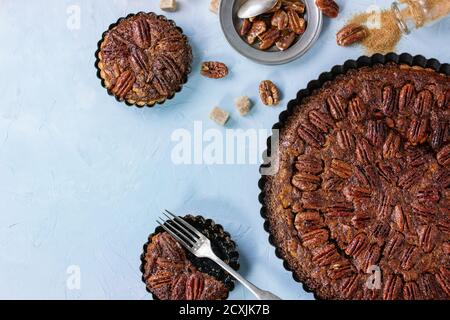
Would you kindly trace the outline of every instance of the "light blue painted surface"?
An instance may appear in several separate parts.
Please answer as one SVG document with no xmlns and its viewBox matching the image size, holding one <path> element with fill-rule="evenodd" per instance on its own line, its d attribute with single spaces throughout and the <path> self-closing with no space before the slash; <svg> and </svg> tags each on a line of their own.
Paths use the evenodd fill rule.
<svg viewBox="0 0 450 320">
<path fill-rule="evenodd" d="M 311 79 L 350 58 L 356 58 L 363 53 L 360 48 L 340 48 L 335 45 L 335 32 L 345 22 L 344 18 L 331 21 L 326 18 L 321 38 L 306 55 L 289 65 L 274 67 L 257 65 L 241 57 L 229 47 L 221 33 L 217 16 L 208 12 L 208 0 L 179 0 L 180 10 L 166 15 L 180 25 L 191 40 L 195 56 L 192 75 L 181 93 L 162 107 L 151 109 L 128 108 L 107 95 L 96 76 L 94 53 L 102 32 L 120 17 L 140 10 L 160 12 L 157 0 L 81 0 L 77 1 L 45 0 L 0 0 L 0 298 L 50 298 L 151 299 L 140 279 L 139 256 L 148 234 L 154 230 L 154 221 L 162 208 L 169 208 L 180 214 L 184 212 L 196 212 L 212 218 L 225 226 L 240 246 L 242 273 L 255 283 L 287 299 L 311 299 L 282 267 L 282 262 L 274 256 L 274 250 L 268 243 L 259 213 L 257 182 L 259 178 L 257 165 L 211 166 L 174 166 L 169 159 L 173 145 L 169 136 L 176 127 L 192 130 L 194 120 L 204 121 L 204 129 L 218 127 L 207 119 L 208 111 L 217 104 L 233 113 L 229 128 L 270 128 L 289 100 Z M 419 31 L 400 42 L 398 51 L 434 57 L 443 62 L 450 62 L 449 38 L 450 24 L 447 20 Z M 284 98 L 280 106 L 273 108 L 264 107 L 257 101 L 257 84 L 265 78 L 274 80 L 282 90 Z M 221 60 L 231 67 L 231 75 L 224 80 L 209 80 L 198 75 L 199 63 L 203 60 Z M 257 102 L 248 118 L 239 117 L 233 106 L 233 98 L 244 93 Z M 66 27 L 68 6 L 74 4 L 81 7 L 81 30 L 71 31 Z M 79 265 L 81 270 L 81 290 L 68 290 L 66 268 L 71 265 Z M 367 1 L 339 1 L 343 9 L 341 17 L 347 17 L 375 2 Z M 230 297 L 239 299 L 252 297 L 239 285 Z M 381 5 L 390 1 L 376 1 Z"/>
</svg>

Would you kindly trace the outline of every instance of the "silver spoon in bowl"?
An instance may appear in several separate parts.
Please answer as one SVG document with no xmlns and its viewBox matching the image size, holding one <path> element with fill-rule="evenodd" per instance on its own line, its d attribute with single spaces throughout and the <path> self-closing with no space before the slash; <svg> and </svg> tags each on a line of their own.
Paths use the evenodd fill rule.
<svg viewBox="0 0 450 320">
<path fill-rule="evenodd" d="M 267 12 L 275 7 L 278 1 L 279 0 L 248 0 L 243 4 L 242 4 L 238 11 L 237 16 L 242 19 L 254 17 Z"/>
</svg>

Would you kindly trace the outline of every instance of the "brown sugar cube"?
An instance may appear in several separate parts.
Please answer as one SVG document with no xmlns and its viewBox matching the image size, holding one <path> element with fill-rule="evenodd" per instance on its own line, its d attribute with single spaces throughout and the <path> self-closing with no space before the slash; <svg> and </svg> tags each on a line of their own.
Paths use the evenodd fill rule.
<svg viewBox="0 0 450 320">
<path fill-rule="evenodd" d="M 249 113 L 249 112 L 251 108 L 251 103 L 250 99 L 246 96 L 240 96 L 235 99 L 235 104 L 236 108 L 241 116 L 244 116 Z"/>
<path fill-rule="evenodd" d="M 212 12 L 216 14 L 217 14 L 219 10 L 220 0 L 212 0 L 210 1 L 209 10 Z"/>
<path fill-rule="evenodd" d="M 214 121 L 218 124 L 223 126 L 228 121 L 229 117 L 229 113 L 222 109 L 218 107 L 214 107 L 211 111 L 209 115 L 209 118 Z"/>
<path fill-rule="evenodd" d="M 176 0 L 160 0 L 160 9 L 166 11 L 176 11 L 177 7 L 177 5 Z"/>
</svg>

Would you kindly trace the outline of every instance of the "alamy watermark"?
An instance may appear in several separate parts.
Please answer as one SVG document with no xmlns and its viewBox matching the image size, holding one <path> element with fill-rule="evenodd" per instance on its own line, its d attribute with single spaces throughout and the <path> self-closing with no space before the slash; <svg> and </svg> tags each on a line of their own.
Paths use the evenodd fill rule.
<svg viewBox="0 0 450 320">
<path fill-rule="evenodd" d="M 66 272 L 67 277 L 66 282 L 66 286 L 68 290 L 81 290 L 81 270 L 80 266 L 76 265 L 71 265 L 67 267 Z"/>
<path fill-rule="evenodd" d="M 174 130 L 171 135 L 171 140 L 174 144 L 171 154 L 171 160 L 174 165 L 242 165 L 246 164 L 251 165 L 262 164 L 261 173 L 264 175 L 274 175 L 278 170 L 278 158 L 279 136 L 278 130 L 260 129 L 228 129 L 222 130 L 211 128 L 204 130 L 202 121 L 195 121 L 192 130 L 181 128 Z M 271 153 L 267 155 L 267 143 L 269 143 Z M 270 135 L 269 141 L 267 140 Z"/>
</svg>

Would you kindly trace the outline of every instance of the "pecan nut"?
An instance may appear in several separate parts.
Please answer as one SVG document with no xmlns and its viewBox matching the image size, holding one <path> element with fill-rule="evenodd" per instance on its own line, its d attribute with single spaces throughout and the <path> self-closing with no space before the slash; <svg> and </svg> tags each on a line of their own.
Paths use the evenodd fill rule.
<svg viewBox="0 0 450 320">
<path fill-rule="evenodd" d="M 353 166 L 350 164 L 344 161 L 336 159 L 333 159 L 331 163 L 330 170 L 332 172 L 338 176 L 342 178 L 346 179 L 352 176 L 353 172 Z"/>
<path fill-rule="evenodd" d="M 254 20 L 252 24 L 250 29 L 247 34 L 247 41 L 249 44 L 253 44 L 258 36 L 264 33 L 267 29 L 266 23 L 262 20 Z"/>
<path fill-rule="evenodd" d="M 436 156 L 438 163 L 445 167 L 446 167 L 450 166 L 450 144 L 448 144 L 439 151 Z"/>
<path fill-rule="evenodd" d="M 242 37 L 246 36 L 252 27 L 252 22 L 248 19 L 244 19 L 243 21 L 239 32 Z"/>
<path fill-rule="evenodd" d="M 299 14 L 303 14 L 305 11 L 305 4 L 299 1 L 293 2 L 295 1 L 283 0 L 282 1 L 282 7 L 287 10 L 292 10 L 298 13 Z"/>
<path fill-rule="evenodd" d="M 429 90 L 424 90 L 420 92 L 419 93 L 414 101 L 413 108 L 414 111 L 416 115 L 420 116 L 429 114 L 433 105 L 434 101 L 433 100 L 433 96 Z"/>
<path fill-rule="evenodd" d="M 206 61 L 208 62 L 203 62 L 201 66 L 201 75 L 202 75 L 209 78 L 217 79 L 222 78 L 228 75 L 228 68 L 224 63 L 215 61 Z"/>
<path fill-rule="evenodd" d="M 384 160 L 385 159 L 387 159 L 394 158 L 397 154 L 400 148 L 401 140 L 400 136 L 393 131 L 391 131 L 388 135 L 388 136 L 383 146 L 383 150 L 382 151 Z"/>
<path fill-rule="evenodd" d="M 366 235 L 363 233 L 358 233 L 348 245 L 345 251 L 346 254 L 353 257 L 358 257 L 364 250 L 368 244 L 367 241 Z"/>
<path fill-rule="evenodd" d="M 385 284 L 383 290 L 383 299 L 386 300 L 396 300 L 399 296 L 402 291 L 403 285 L 403 283 L 400 275 L 394 275 L 389 275 L 385 281 Z"/>
<path fill-rule="evenodd" d="M 204 279 L 202 274 L 198 272 L 196 272 L 189 276 L 189 277 L 186 284 L 186 300 L 198 300 L 201 296 L 202 293 L 204 289 Z"/>
<path fill-rule="evenodd" d="M 367 37 L 367 30 L 364 26 L 352 23 L 350 23 L 342 28 L 336 35 L 336 41 L 338 45 L 343 46 L 348 46 L 352 44 L 357 42 L 361 42 L 363 39 Z"/>
<path fill-rule="evenodd" d="M 447 122 L 439 121 L 433 121 L 432 127 L 431 140 L 431 145 L 434 150 L 438 150 L 442 145 L 449 134 L 449 129 L 448 124 Z"/>
<path fill-rule="evenodd" d="M 336 95 L 331 95 L 331 96 L 327 98 L 326 102 L 328 106 L 329 110 L 331 114 L 334 119 L 339 120 L 343 119 L 346 115 L 346 107 L 347 107 L 344 101 L 340 96 Z"/>
<path fill-rule="evenodd" d="M 278 39 L 280 35 L 280 31 L 277 29 L 272 28 L 268 30 L 259 36 L 260 41 L 259 49 L 264 50 L 266 50 L 273 46 L 274 44 Z"/>
<path fill-rule="evenodd" d="M 297 158 L 297 160 L 295 164 L 296 169 L 300 172 L 305 172 L 313 174 L 320 174 L 323 170 L 323 161 L 313 156 L 303 155 L 302 155 Z"/>
<path fill-rule="evenodd" d="M 138 19 L 132 22 L 132 34 L 134 42 L 141 48 L 144 49 L 150 47 L 151 43 L 151 32 L 150 27 L 146 19 Z"/>
<path fill-rule="evenodd" d="M 355 147 L 355 143 L 353 135 L 347 130 L 339 130 L 336 135 L 336 137 L 338 144 L 341 148 L 341 149 L 349 151 L 353 150 Z"/>
<path fill-rule="evenodd" d="M 334 244 L 327 244 L 326 246 L 320 247 L 313 252 L 313 254 L 312 261 L 318 265 L 319 266 L 326 266 L 338 260 L 340 256 L 336 249 Z"/>
<path fill-rule="evenodd" d="M 412 281 L 406 283 L 405 284 L 403 288 L 403 298 L 406 300 L 419 300 L 420 298 L 420 290 L 416 282 Z"/>
<path fill-rule="evenodd" d="M 341 260 L 337 262 L 330 265 L 327 271 L 327 274 L 331 279 L 336 280 L 344 278 L 351 276 L 354 272 L 354 268 L 348 260 Z"/>
<path fill-rule="evenodd" d="M 407 132 L 407 138 L 409 142 L 413 145 L 421 144 L 421 143 L 425 142 L 427 138 L 428 122 L 428 118 L 418 118 L 416 117 L 411 120 L 410 125 Z"/>
<path fill-rule="evenodd" d="M 421 226 L 418 232 L 419 236 L 419 241 L 421 249 L 426 253 L 431 252 L 434 248 L 438 238 L 439 234 L 439 233 L 436 227 L 432 225 L 423 225 L 425 226 Z"/>
<path fill-rule="evenodd" d="M 279 10 L 275 12 L 271 20 L 271 25 L 279 30 L 283 30 L 287 28 L 289 23 L 289 19 L 287 13 L 283 10 Z"/>
<path fill-rule="evenodd" d="M 351 120 L 356 122 L 359 121 L 363 120 L 365 116 L 365 107 L 361 99 L 359 96 L 355 96 L 349 101 L 348 108 L 349 116 Z"/>
<path fill-rule="evenodd" d="M 303 191 L 313 191 L 318 189 L 320 185 L 321 181 L 321 177 L 312 174 L 304 173 L 298 173 L 293 176 L 292 180 L 292 184 L 299 189 Z"/>
<path fill-rule="evenodd" d="M 324 225 L 324 221 L 319 212 L 317 211 L 305 211 L 297 214 L 294 221 L 294 224 L 296 228 L 299 232 L 308 232 L 315 229 L 322 227 Z"/>
<path fill-rule="evenodd" d="M 112 93 L 120 99 L 123 100 L 132 88 L 134 84 L 136 79 L 134 73 L 130 70 L 128 70 L 124 72 L 117 78 L 116 83 L 112 90 Z"/>
<path fill-rule="evenodd" d="M 285 30 L 283 32 L 275 44 L 278 49 L 282 51 L 283 51 L 289 48 L 293 43 L 296 38 L 296 34 L 294 32 Z"/>
<path fill-rule="evenodd" d="M 311 124 L 307 122 L 302 122 L 299 126 L 297 130 L 299 137 L 311 146 L 318 148 L 322 147 L 325 143 L 325 139 L 324 135 L 320 133 L 316 127 Z"/>
<path fill-rule="evenodd" d="M 398 105 L 400 113 L 404 113 L 408 108 L 411 102 L 413 101 L 415 93 L 415 90 L 413 85 L 409 83 L 407 83 L 401 89 L 399 94 Z"/>
<path fill-rule="evenodd" d="M 316 0 L 316 4 L 323 14 L 331 18 L 336 18 L 339 12 L 339 7 L 337 3 L 333 0 Z"/>
<path fill-rule="evenodd" d="M 367 140 L 363 138 L 364 139 L 359 139 L 356 145 L 356 157 L 357 161 L 364 164 L 368 164 L 372 163 L 374 158 L 374 154 L 373 150 L 371 146 Z"/>
<path fill-rule="evenodd" d="M 308 248 L 314 248 L 318 246 L 319 245 L 323 244 L 327 241 L 329 237 L 329 233 L 328 230 L 324 229 L 317 229 L 301 235 L 300 238 L 302 242 L 303 246 L 307 247 Z"/>
<path fill-rule="evenodd" d="M 384 121 L 376 120 L 369 120 L 367 126 L 367 131 L 366 136 L 370 143 L 375 146 L 378 147 L 382 146 L 384 142 L 386 137 L 387 131 L 386 123 Z"/>
<path fill-rule="evenodd" d="M 288 21 L 288 25 L 290 30 L 297 34 L 302 34 L 305 32 L 306 26 L 306 21 L 302 18 L 300 18 L 297 12 L 293 10 L 287 10 Z"/>
<path fill-rule="evenodd" d="M 280 98 L 280 94 L 278 89 L 274 83 L 269 80 L 265 80 L 260 83 L 259 88 L 259 93 L 262 103 L 268 106 L 277 105 L 279 102 Z"/>
<path fill-rule="evenodd" d="M 389 86 L 387 86 L 383 89 L 382 96 L 382 109 L 385 115 L 390 116 L 394 115 L 398 106 L 398 97 L 396 91 L 393 87 Z"/>
<path fill-rule="evenodd" d="M 320 130 L 325 133 L 326 133 L 331 129 L 333 128 L 335 124 L 333 119 L 332 119 L 328 113 L 322 112 L 317 110 L 313 110 L 308 114 L 310 122 Z"/>
</svg>

